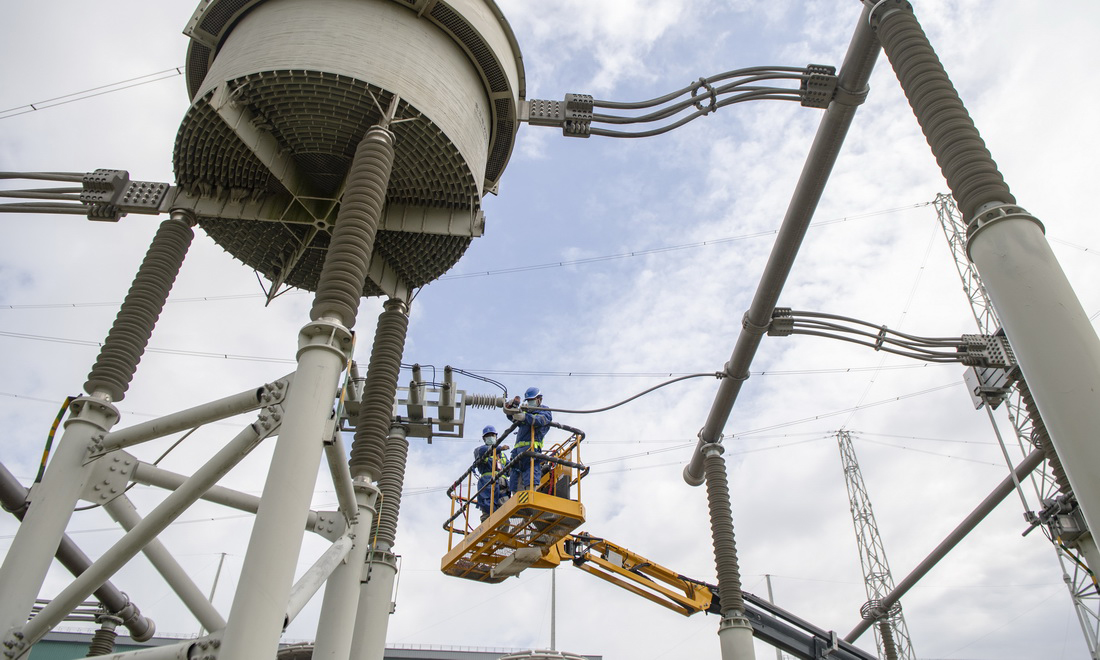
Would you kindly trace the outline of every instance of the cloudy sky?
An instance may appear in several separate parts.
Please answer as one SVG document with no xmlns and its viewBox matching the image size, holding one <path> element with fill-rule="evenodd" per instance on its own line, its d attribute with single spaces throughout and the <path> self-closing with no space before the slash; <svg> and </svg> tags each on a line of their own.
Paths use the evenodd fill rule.
<svg viewBox="0 0 1100 660">
<path fill-rule="evenodd" d="M 405 362 L 455 366 L 500 380 L 514 393 L 537 384 L 551 407 L 588 410 L 615 403 L 678 374 L 719 371 L 730 354 L 822 112 L 775 101 L 734 105 L 664 136 L 642 140 L 566 139 L 555 129 L 523 127 L 497 197 L 486 199 L 487 231 L 448 274 L 422 291 L 413 305 Z M 746 590 L 765 596 L 770 574 L 777 604 L 823 627 L 847 634 L 866 599 L 835 435 L 840 427 L 851 431 L 895 580 L 900 580 L 1007 474 L 985 412 L 973 409 L 958 366 L 924 365 L 819 337 L 765 338 L 725 433 L 740 565 Z M 188 104 L 181 75 L 187 39 L 180 34 L 195 5 L 184 0 L 57 0 L 7 7 L 0 39 L 0 170 L 85 172 L 101 167 L 128 169 L 133 179 L 170 181 L 173 138 Z M 1052 6 L 1023 0 L 923 1 L 919 17 L 1020 204 L 1042 220 L 1057 255 L 1094 323 L 1100 318 L 1100 232 L 1087 203 L 1097 178 L 1096 49 L 1100 5 L 1084 0 Z M 930 200 L 947 188 L 883 56 L 779 304 L 854 317 L 927 337 L 974 332 L 974 322 Z M 569 91 L 625 102 L 656 97 L 704 76 L 747 66 L 839 64 L 861 11 L 857 0 L 762 3 L 737 0 L 565 0 L 553 3 L 501 0 L 524 53 L 529 98 L 559 99 Z M 78 216 L 4 216 L 0 266 L 0 420 L 6 430 L 0 460 L 27 484 L 33 478 L 46 434 L 64 396 L 78 393 L 158 222 L 149 216 L 129 216 L 117 224 L 90 223 Z M 698 580 L 715 580 L 704 489 L 688 487 L 680 476 L 718 386 L 714 380 L 696 379 L 673 385 L 607 413 L 556 417 L 587 432 L 586 529 Z M 902 601 L 918 658 L 1079 658 L 1086 648 L 1051 546 L 1038 532 L 1025 537 L 1020 498 L 1012 496 Z M 290 292 L 265 309 L 256 276 L 199 233 L 121 409 L 126 425 L 252 387 L 291 372 L 297 331 L 307 319 L 310 295 Z M 496 586 L 455 580 L 439 573 L 449 503 L 443 491 L 469 463 L 477 431 L 462 440 L 413 443 L 396 546 L 404 559 L 389 643 L 526 648 L 549 645 L 551 575 L 534 570 Z M 557 646 L 610 659 L 717 657 L 717 617 L 683 618 L 568 567 L 558 570 Z M 205 590 L 226 555 L 214 605 L 227 614 L 251 520 L 216 506 L 200 506 L 167 531 L 162 539 Z M 139 559 L 115 580 L 166 633 L 194 634 L 199 626 Z M 246 419 L 205 428 L 163 461 L 168 470 L 191 471 Z M 76 513 L 68 528 L 91 555 L 120 535 L 100 511 Z M 154 73 L 167 72 L 159 81 L 26 113 L 25 105 Z M 244 462 L 224 483 L 248 492 L 260 492 L 270 447 Z M 380 301 L 370 300 L 360 313 L 358 360 L 366 364 Z M 318 614 L 313 606 L 287 631 L 290 639 L 310 639 Z M 471 411 L 469 429 L 507 421 L 498 413 Z M 314 508 L 335 508 L 332 486 L 319 480 Z M 10 545 L 15 522 L 0 518 L 0 553 Z M 300 562 L 304 571 L 324 545 L 310 539 Z M 148 510 L 160 496 L 134 489 L 140 509 Z M 169 441 L 138 450 L 145 461 L 159 457 Z M 47 580 L 47 597 L 65 584 L 60 571 Z M 472 379 L 459 384 L 469 392 L 495 393 Z"/>
</svg>

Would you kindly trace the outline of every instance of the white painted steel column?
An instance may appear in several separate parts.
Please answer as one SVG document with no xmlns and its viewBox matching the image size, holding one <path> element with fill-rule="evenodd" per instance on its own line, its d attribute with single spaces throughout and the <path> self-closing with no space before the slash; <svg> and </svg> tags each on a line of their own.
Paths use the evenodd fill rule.
<svg viewBox="0 0 1100 660">
<path fill-rule="evenodd" d="M 341 374 L 352 346 L 352 334 L 341 324 L 322 319 L 305 325 L 299 337 L 298 366 L 284 405 L 284 418 L 244 561 L 244 565 L 224 634 L 220 656 L 236 660 L 270 660 L 276 654 L 322 453 L 325 429 L 331 416 Z"/>
<path fill-rule="evenodd" d="M 23 627 L 24 643 L 33 644 L 68 615 L 78 605 L 138 553 L 145 544 L 152 540 L 193 503 L 198 500 L 201 493 L 223 476 L 255 447 L 271 429 L 259 430 L 267 422 L 262 420 L 245 429 L 197 471 L 184 487 L 172 493 L 146 517 L 64 589 L 44 608 Z"/>
<path fill-rule="evenodd" d="M 79 398 L 70 405 L 71 416 L 65 423 L 65 430 L 43 476 L 43 480 L 31 489 L 31 504 L 8 551 L 0 573 L 0 633 L 10 633 L 23 627 L 44 581 L 72 513 L 92 469 L 92 464 L 85 465 L 88 447 L 93 437 L 107 431 L 119 418 L 117 409 L 98 391 L 94 396 Z"/>
<path fill-rule="evenodd" d="M 361 587 L 351 660 L 383 660 L 389 619 L 394 604 L 392 598 L 395 579 L 397 572 L 396 557 L 387 550 L 376 550 L 370 553 L 367 582 Z"/>
<path fill-rule="evenodd" d="M 755 656 L 755 649 L 753 639 L 753 630 L 751 624 L 743 617 L 728 617 L 722 619 L 718 633 L 719 637 L 721 657 L 725 660 L 753 660 Z"/>
<path fill-rule="evenodd" d="M 354 546 L 344 561 L 331 575 L 326 585 L 316 637 L 313 660 L 346 660 L 351 657 L 362 581 L 365 577 L 367 550 L 370 543 L 370 534 L 375 522 L 376 505 L 379 491 L 366 477 L 355 478 L 354 485 L 358 502 L 358 514 L 354 526 Z"/>
<path fill-rule="evenodd" d="M 980 210 L 975 221 L 980 228 L 971 232 L 966 251 L 976 267 L 1009 340 L 1090 530 L 1100 529 L 1100 386 L 1100 340 L 1045 238 L 1041 224 L 1017 206 L 1003 205 Z"/>
</svg>

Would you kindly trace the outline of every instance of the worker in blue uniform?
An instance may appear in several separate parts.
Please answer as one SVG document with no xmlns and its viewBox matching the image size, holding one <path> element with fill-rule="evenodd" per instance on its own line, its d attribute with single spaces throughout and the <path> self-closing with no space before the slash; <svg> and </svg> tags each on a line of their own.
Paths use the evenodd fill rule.
<svg viewBox="0 0 1100 660">
<path fill-rule="evenodd" d="M 543 440 L 550 427 L 552 416 L 549 410 L 541 409 L 543 399 L 540 389 L 536 387 L 530 387 L 525 391 L 523 407 L 519 406 L 518 397 L 511 404 L 505 406 L 505 414 L 518 424 L 516 431 L 516 445 L 512 452 L 512 465 L 509 476 L 509 489 L 510 493 L 537 488 L 541 478 L 542 464 L 537 455 L 542 453 Z M 537 456 L 517 460 L 517 456 L 529 450 Z"/>
<path fill-rule="evenodd" d="M 474 449 L 475 468 L 479 474 L 475 504 L 481 512 L 481 521 L 486 520 L 492 511 L 499 507 L 508 496 L 507 488 L 500 469 L 504 463 L 504 453 L 509 447 L 505 445 L 497 447 L 497 431 L 491 424 L 483 428 L 482 444 Z"/>
</svg>

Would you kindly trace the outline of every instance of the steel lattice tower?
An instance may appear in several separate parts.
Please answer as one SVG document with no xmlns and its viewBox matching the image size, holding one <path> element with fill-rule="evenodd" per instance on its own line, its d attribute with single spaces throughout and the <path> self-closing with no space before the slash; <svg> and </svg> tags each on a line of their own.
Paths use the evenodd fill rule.
<svg viewBox="0 0 1100 660">
<path fill-rule="evenodd" d="M 1077 552 L 1070 548 L 1071 543 L 1062 537 L 1062 527 L 1056 520 L 1054 525 L 1045 525 L 1044 530 L 1056 553 L 1092 658 L 1100 658 L 1100 595 L 1095 577 L 1087 565 L 1081 543 L 1092 543 L 1087 532 L 1079 539 Z M 1000 323 L 977 272 L 966 254 L 967 228 L 951 195 L 939 194 L 933 202 L 978 327 L 983 334 L 995 334 L 1001 330 Z M 1030 397 L 1025 382 L 1021 379 L 1014 382 L 1010 393 L 1005 399 L 1008 416 L 1016 434 L 1019 447 L 1025 454 L 1036 444 L 1035 437 L 1046 435 L 1045 427 L 1037 409 L 1028 403 Z M 1065 495 L 1073 496 L 1047 460 L 1029 478 L 1038 499 L 1044 507 L 1064 500 Z M 1048 440 L 1046 448 L 1049 456 L 1053 451 Z M 1030 512 L 1026 513 L 1030 518 L 1035 515 Z"/>
<path fill-rule="evenodd" d="M 878 603 L 895 588 L 880 535 L 849 432 L 841 429 L 836 435 L 841 456 L 845 479 L 868 600 L 861 612 L 865 618 L 875 619 L 877 623 L 874 627 L 876 642 L 880 658 L 891 660 L 911 660 L 915 658 L 900 602 L 883 613 Z"/>
</svg>

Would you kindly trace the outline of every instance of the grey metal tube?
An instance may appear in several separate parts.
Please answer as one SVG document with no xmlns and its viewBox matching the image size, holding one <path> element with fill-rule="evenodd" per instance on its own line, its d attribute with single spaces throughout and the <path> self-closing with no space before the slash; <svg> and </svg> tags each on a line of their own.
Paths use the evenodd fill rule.
<svg viewBox="0 0 1100 660">
<path fill-rule="evenodd" d="M 913 586 L 925 575 L 997 506 L 1014 490 L 1016 482 L 1025 478 L 1044 460 L 1043 452 L 1036 448 L 1016 468 L 1013 473 L 1007 477 L 916 567 L 905 578 L 898 582 L 894 589 L 881 600 L 880 606 L 882 610 L 887 611 Z M 873 620 L 863 619 L 844 639 L 851 644 L 857 639 L 873 624 Z"/>
<path fill-rule="evenodd" d="M 110 613 L 122 619 L 122 625 L 128 629 L 132 638 L 141 643 L 151 638 L 155 630 L 155 622 L 141 614 L 139 609 L 112 582 L 108 581 L 95 591 L 94 595 Z M 26 496 L 29 491 L 0 462 L 0 505 L 21 521 L 27 508 Z M 55 556 L 61 564 L 75 576 L 80 575 L 93 563 L 67 534 L 62 537 Z"/>
<path fill-rule="evenodd" d="M 151 539 L 141 550 L 188 609 L 206 630 L 214 632 L 224 628 L 225 621 L 211 603 L 159 540 Z M 124 494 L 107 502 L 104 506 L 110 516 L 128 532 L 134 530 L 143 520 L 129 497 Z"/>
<path fill-rule="evenodd" d="M 245 429 L 197 471 L 185 487 L 172 493 L 163 501 L 142 521 L 75 580 L 62 590 L 55 599 L 23 627 L 25 643 L 33 644 L 57 624 L 82 601 L 141 550 L 148 541 L 153 539 L 193 502 L 199 499 L 202 492 L 221 478 L 251 451 L 271 429 L 260 432 L 256 424 Z"/>
<path fill-rule="evenodd" d="M 284 378 L 281 385 L 268 384 L 263 387 L 250 389 L 233 395 L 106 434 L 101 443 L 104 451 L 123 448 L 206 424 L 215 422 L 258 409 L 269 402 L 272 388 L 284 389 L 288 378 Z"/>
<path fill-rule="evenodd" d="M 694 486 L 702 485 L 703 479 L 703 446 L 718 440 L 729 417 L 743 382 L 748 378 L 750 366 L 787 278 L 858 106 L 867 90 L 867 84 L 879 51 L 879 44 L 868 23 L 870 8 L 864 8 L 838 75 L 838 94 L 824 114 L 755 295 L 747 313 L 730 359 L 723 370 L 727 377 L 722 379 L 706 422 L 699 434 L 699 442 L 689 464 L 684 471 L 685 481 Z"/>
</svg>

